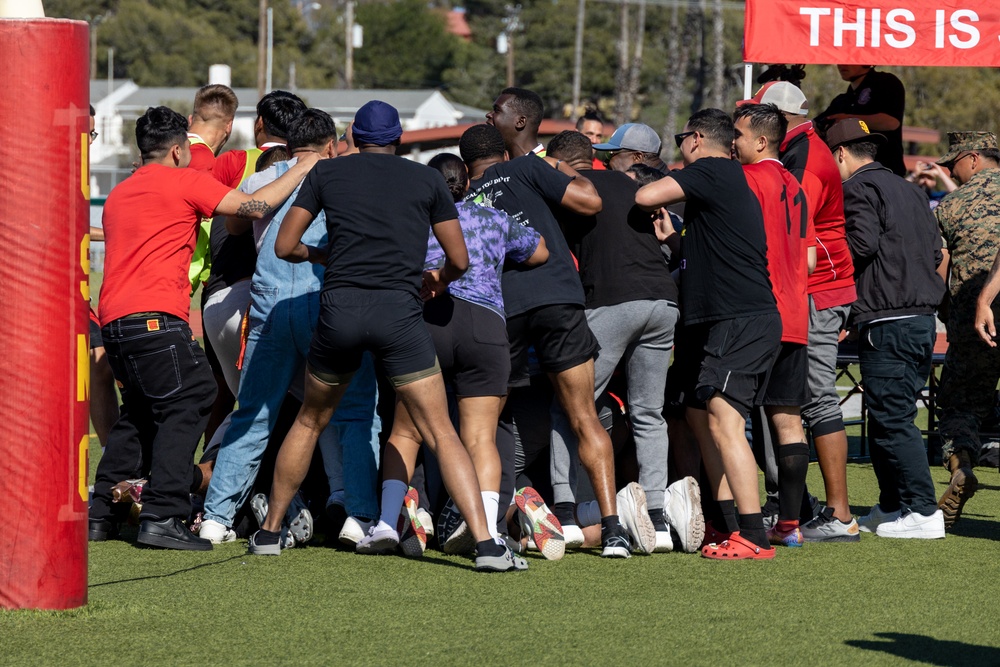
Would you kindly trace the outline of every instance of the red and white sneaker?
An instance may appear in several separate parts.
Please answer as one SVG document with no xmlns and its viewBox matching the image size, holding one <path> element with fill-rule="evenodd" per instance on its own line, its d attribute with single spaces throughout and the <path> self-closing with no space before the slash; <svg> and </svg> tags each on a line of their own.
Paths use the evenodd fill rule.
<svg viewBox="0 0 1000 667">
<path fill-rule="evenodd" d="M 530 487 L 526 487 L 519 490 L 515 495 L 515 503 L 521 514 L 521 521 L 522 533 L 532 539 L 537 548 L 547 560 L 559 560 L 565 555 L 565 539 L 562 533 L 562 528 L 556 516 L 552 513 L 536 490 Z"/>
</svg>

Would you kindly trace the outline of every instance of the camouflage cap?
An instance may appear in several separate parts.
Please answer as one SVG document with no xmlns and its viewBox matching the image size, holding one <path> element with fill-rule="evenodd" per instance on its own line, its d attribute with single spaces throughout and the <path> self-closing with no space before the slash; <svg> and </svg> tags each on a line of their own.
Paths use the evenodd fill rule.
<svg viewBox="0 0 1000 667">
<path fill-rule="evenodd" d="M 936 162 L 943 166 L 953 162 L 963 152 L 998 148 L 997 137 L 991 132 L 977 131 L 948 132 L 949 148 L 947 153 Z"/>
</svg>

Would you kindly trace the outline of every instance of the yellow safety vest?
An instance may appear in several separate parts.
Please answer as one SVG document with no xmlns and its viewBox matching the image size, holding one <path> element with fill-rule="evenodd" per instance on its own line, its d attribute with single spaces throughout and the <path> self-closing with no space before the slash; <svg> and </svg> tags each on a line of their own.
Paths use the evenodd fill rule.
<svg viewBox="0 0 1000 667">
<path fill-rule="evenodd" d="M 211 268 L 211 254 L 210 241 L 212 218 L 202 218 L 199 226 L 196 246 L 189 269 L 189 278 L 192 288 L 192 296 L 197 289 L 199 284 L 206 282 L 210 276 Z M 255 172 L 256 162 L 262 152 L 260 148 L 251 148 L 246 151 L 246 164 L 240 181 L 241 185 L 249 176 Z M 199 144 L 208 145 L 201 138 L 190 138 L 192 145 Z"/>
</svg>

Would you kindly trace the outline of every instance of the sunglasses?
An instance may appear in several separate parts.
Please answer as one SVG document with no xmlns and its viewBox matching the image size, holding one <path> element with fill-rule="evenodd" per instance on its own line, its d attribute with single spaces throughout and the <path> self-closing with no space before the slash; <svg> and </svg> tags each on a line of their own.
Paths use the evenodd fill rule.
<svg viewBox="0 0 1000 667">
<path fill-rule="evenodd" d="M 678 148 L 680 148 L 683 142 L 687 137 L 698 134 L 697 131 L 688 131 L 690 132 L 685 132 L 674 135 L 675 142 Z"/>
<path fill-rule="evenodd" d="M 950 170 L 948 171 L 953 171 L 955 166 L 962 160 L 976 154 L 971 152 L 959 157 L 955 160 L 949 162 L 944 165 L 942 165 Z"/>
<path fill-rule="evenodd" d="M 92 131 L 88 134 L 92 140 L 96 140 L 99 135 L 97 131 Z"/>
</svg>

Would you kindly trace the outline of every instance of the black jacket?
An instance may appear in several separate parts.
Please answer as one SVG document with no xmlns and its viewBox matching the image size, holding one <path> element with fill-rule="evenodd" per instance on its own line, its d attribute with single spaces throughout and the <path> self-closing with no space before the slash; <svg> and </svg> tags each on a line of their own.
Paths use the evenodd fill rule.
<svg viewBox="0 0 1000 667">
<path fill-rule="evenodd" d="M 859 324 L 882 318 L 933 314 L 943 297 L 946 286 L 934 270 L 942 261 L 942 241 L 935 219 L 921 190 L 875 161 L 861 168 L 843 183 L 847 236 L 853 258 L 858 297 L 852 308 L 851 321 Z"/>
</svg>

